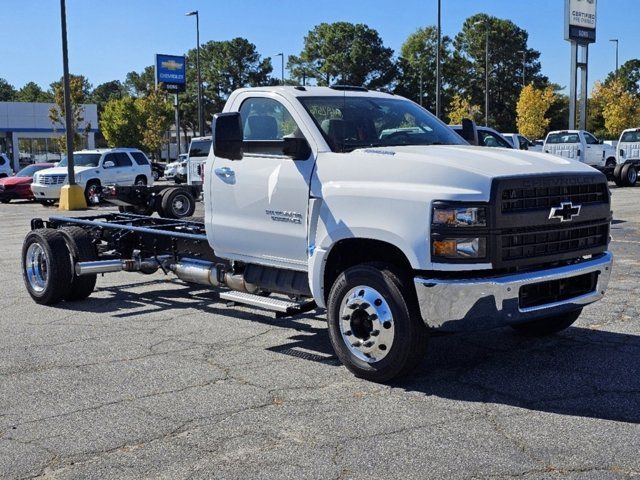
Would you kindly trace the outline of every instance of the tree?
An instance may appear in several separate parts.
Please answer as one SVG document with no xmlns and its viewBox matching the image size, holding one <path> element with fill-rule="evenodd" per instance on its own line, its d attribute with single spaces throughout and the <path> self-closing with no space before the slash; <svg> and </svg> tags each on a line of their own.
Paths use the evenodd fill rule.
<svg viewBox="0 0 640 480">
<path fill-rule="evenodd" d="M 132 96 L 137 97 L 145 95 L 155 87 L 155 71 L 153 66 L 148 66 L 140 73 L 133 71 L 126 74 L 125 81 L 123 85 L 126 92 L 127 93 Z"/>
<path fill-rule="evenodd" d="M 543 89 L 539 89 L 530 84 L 525 87 L 521 92 L 516 108 L 517 112 L 517 122 L 518 132 L 525 136 L 534 139 L 541 138 L 545 135 L 551 119 L 546 116 L 554 100 L 554 93 L 552 87 L 547 87 Z"/>
<path fill-rule="evenodd" d="M 422 80 L 423 105 L 431 111 L 435 111 L 437 30 L 433 25 L 419 29 L 411 34 L 403 44 L 400 51 L 400 56 L 397 63 L 399 80 L 395 88 L 394 93 L 407 97 L 420 103 L 420 85 Z M 450 50 L 451 40 L 448 36 L 442 36 L 441 51 L 442 87 L 441 97 L 442 105 L 448 105 L 452 94 L 450 86 L 446 80 L 456 74 L 451 61 L 452 55 Z"/>
<path fill-rule="evenodd" d="M 640 59 L 632 59 L 624 63 L 619 69 L 616 76 L 616 71 L 610 72 L 604 83 L 608 84 L 612 81 L 617 78 L 622 82 L 625 91 L 633 95 L 640 97 Z"/>
<path fill-rule="evenodd" d="M 482 14 L 469 17 L 464 23 L 462 31 L 454 38 L 454 63 L 457 74 L 450 79 L 459 92 L 464 92 L 473 104 L 485 105 L 485 58 L 486 32 L 489 31 L 489 123 L 498 130 L 509 131 L 515 128 L 515 108 L 523 82 L 523 58 L 526 83 L 532 83 L 537 87 L 545 87 L 548 83 L 548 79 L 540 74 L 541 67 L 539 62 L 540 52 L 527 47 L 528 33 L 510 21 Z"/>
<path fill-rule="evenodd" d="M 74 133 L 74 150 L 79 149 L 83 147 L 83 133 L 86 135 L 91 127 L 90 123 L 86 125 L 84 132 L 79 131 L 79 126 L 84 120 L 83 116 L 84 110 L 83 104 L 85 102 L 90 86 L 85 77 L 81 76 L 71 75 L 70 80 L 71 114 L 72 122 L 72 126 Z M 65 108 L 64 101 L 64 90 L 62 82 L 52 82 L 54 101 L 55 104 L 49 109 L 49 118 L 53 124 L 66 128 Z M 61 152 L 66 152 L 66 139 L 64 135 L 56 138 Z"/>
<path fill-rule="evenodd" d="M 111 100 L 123 98 L 126 94 L 126 90 L 123 84 L 117 80 L 106 82 L 95 87 L 89 96 L 89 102 L 97 104 L 99 113 L 102 112 L 107 102 Z"/>
<path fill-rule="evenodd" d="M 606 134 L 613 138 L 618 138 L 622 131 L 626 128 L 640 124 L 640 99 L 627 91 L 625 83 L 622 79 L 617 78 L 607 83 L 609 84 L 597 82 L 593 90 L 592 97 L 592 103 L 602 108 L 602 115 Z"/>
<path fill-rule="evenodd" d="M 142 144 L 148 151 L 158 155 L 159 158 L 165 134 L 171 125 L 172 121 L 172 113 L 173 109 L 171 105 L 166 99 L 165 93 L 155 87 L 147 96 L 141 97 L 135 100 L 135 104 L 141 119 L 141 134 Z"/>
<path fill-rule="evenodd" d="M 341 84 L 356 85 L 362 85 L 372 88 L 379 88 L 388 86 L 395 77 L 395 66 L 392 59 L 393 53 L 392 49 L 384 47 L 382 40 L 377 31 L 363 24 L 353 24 L 346 22 L 321 23 L 308 33 L 304 40 L 304 47 L 299 56 L 290 57 L 288 63 L 293 75 L 298 75 L 302 72 L 310 73 L 319 85 L 329 85 L 336 81 Z"/>
<path fill-rule="evenodd" d="M 15 99 L 20 102 L 36 102 L 49 103 L 53 102 L 53 95 L 49 92 L 44 91 L 41 87 L 34 82 L 27 82 L 17 93 Z"/>
<path fill-rule="evenodd" d="M 110 147 L 121 147 L 125 146 L 135 148 L 142 148 L 142 128 L 143 120 L 140 112 L 133 97 L 126 96 L 120 99 L 114 99 L 110 100 L 105 104 L 103 113 L 100 118 L 100 129 Z"/>
<path fill-rule="evenodd" d="M 15 101 L 16 92 L 15 88 L 4 79 L 0 77 L 0 101 Z"/>
<path fill-rule="evenodd" d="M 472 105 L 468 98 L 458 94 L 455 94 L 452 98 L 448 111 L 449 123 L 455 125 L 461 124 L 463 119 L 467 118 L 475 121 L 479 120 L 481 109 L 478 105 Z"/>
</svg>

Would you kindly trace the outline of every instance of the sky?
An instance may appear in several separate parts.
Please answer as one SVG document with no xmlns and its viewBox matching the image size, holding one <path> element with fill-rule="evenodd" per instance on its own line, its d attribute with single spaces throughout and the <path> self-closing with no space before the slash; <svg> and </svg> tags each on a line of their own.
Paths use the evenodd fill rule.
<svg viewBox="0 0 640 480">
<path fill-rule="evenodd" d="M 230 39 L 239 36 L 245 37 L 256 45 L 261 55 L 273 57 L 274 75 L 280 76 L 280 59 L 275 57 L 276 53 L 297 54 L 302 50 L 304 35 L 318 23 L 340 21 L 366 24 L 379 32 L 386 46 L 397 52 L 407 36 L 421 26 L 436 24 L 437 0 L 317 0 L 67 0 L 69 59 L 71 72 L 85 75 L 94 86 L 115 79 L 124 80 L 126 73 L 152 64 L 155 53 L 182 54 L 195 46 L 195 18 L 183 15 L 188 11 L 199 10 L 201 42 Z M 0 76 L 19 88 L 30 80 L 46 88 L 62 75 L 59 0 L 0 0 L 1 21 L 0 26 Z M 512 21 L 529 32 L 529 47 L 541 51 L 542 72 L 553 82 L 567 87 L 569 80 L 570 46 L 564 39 L 564 0 L 442 0 L 442 29 L 444 35 L 455 36 L 468 16 L 482 12 Z M 620 38 L 620 65 L 629 59 L 640 57 L 640 29 L 627 16 L 638 8 L 639 0 L 598 0 L 597 42 L 590 47 L 589 85 L 615 69 L 615 47 L 608 39 Z"/>
</svg>

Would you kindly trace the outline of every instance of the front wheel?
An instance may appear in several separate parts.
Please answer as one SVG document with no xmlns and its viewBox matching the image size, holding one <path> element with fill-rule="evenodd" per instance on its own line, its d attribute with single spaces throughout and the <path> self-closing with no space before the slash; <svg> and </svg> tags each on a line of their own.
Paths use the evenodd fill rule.
<svg viewBox="0 0 640 480">
<path fill-rule="evenodd" d="M 330 340 L 337 357 L 352 373 L 361 378 L 377 382 L 385 382 L 408 373 L 416 366 L 423 357 L 427 347 L 428 331 L 420 315 L 415 297 L 411 292 L 412 285 L 385 265 L 364 264 L 349 268 L 337 277 L 329 295 L 327 314 Z"/>
<path fill-rule="evenodd" d="M 100 182 L 96 180 L 93 180 L 88 182 L 85 188 L 85 196 L 87 205 L 97 205 L 100 203 L 102 194 Z"/>
<path fill-rule="evenodd" d="M 579 317 L 583 309 L 579 309 L 577 310 L 566 314 L 547 317 L 523 323 L 515 324 L 510 325 L 512 328 L 519 333 L 527 336 L 538 337 L 548 336 L 557 333 L 570 327 Z"/>
</svg>

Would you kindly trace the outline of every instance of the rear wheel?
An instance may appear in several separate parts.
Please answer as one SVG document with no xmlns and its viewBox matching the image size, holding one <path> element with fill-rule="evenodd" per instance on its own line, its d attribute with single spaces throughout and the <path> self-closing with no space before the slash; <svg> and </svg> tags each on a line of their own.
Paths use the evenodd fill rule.
<svg viewBox="0 0 640 480">
<path fill-rule="evenodd" d="M 638 175 L 637 171 L 634 165 L 630 164 L 626 164 L 622 169 L 621 173 L 621 177 L 625 185 L 629 186 L 633 186 L 637 183 Z"/>
<path fill-rule="evenodd" d="M 192 216 L 195 211 L 195 200 L 191 193 L 184 189 L 180 188 L 170 188 L 163 193 L 158 211 L 161 217 L 168 218 L 183 218 Z"/>
<path fill-rule="evenodd" d="M 35 201 L 39 203 L 43 206 L 46 207 L 53 206 L 55 202 L 55 200 L 51 199 L 39 199 Z"/>
<path fill-rule="evenodd" d="M 159 172 L 157 170 L 153 170 L 152 172 L 152 176 L 154 180 L 154 181 L 158 181 L 160 177 Z"/>
<path fill-rule="evenodd" d="M 551 335 L 566 329 L 572 325 L 579 317 L 583 309 L 578 309 L 578 310 L 562 315 L 558 315 L 535 320 L 528 322 L 516 324 L 512 324 L 511 327 L 519 333 L 527 336 L 540 337 Z"/>
<path fill-rule="evenodd" d="M 52 305 L 61 301 L 69 294 L 72 278 L 72 268 L 70 254 L 65 239 L 61 233 L 53 229 L 39 229 L 31 231 L 26 237 L 22 249 L 22 266 L 24 282 L 28 292 L 37 304 Z"/>
<path fill-rule="evenodd" d="M 412 285 L 401 276 L 393 272 L 388 266 L 380 264 L 364 264 L 349 268 L 338 277 L 333 286 L 329 295 L 327 313 L 330 339 L 334 350 L 341 362 L 356 376 L 378 382 L 384 382 L 409 373 L 423 357 L 427 347 L 428 331 L 420 315 L 415 297 L 411 292 Z"/>
<path fill-rule="evenodd" d="M 79 227 L 64 227 L 58 230 L 65 240 L 72 260 L 71 267 L 72 267 L 71 274 L 72 278 L 69 290 L 65 296 L 66 300 L 73 301 L 82 300 L 88 297 L 94 290 L 97 278 L 97 275 L 85 275 L 80 277 L 75 274 L 74 267 L 76 262 L 81 262 L 94 261 L 98 259 L 96 248 L 90 235 L 83 229 Z"/>
<path fill-rule="evenodd" d="M 138 186 L 146 186 L 147 184 L 147 178 L 143 176 L 138 176 L 135 180 L 135 185 Z"/>
</svg>

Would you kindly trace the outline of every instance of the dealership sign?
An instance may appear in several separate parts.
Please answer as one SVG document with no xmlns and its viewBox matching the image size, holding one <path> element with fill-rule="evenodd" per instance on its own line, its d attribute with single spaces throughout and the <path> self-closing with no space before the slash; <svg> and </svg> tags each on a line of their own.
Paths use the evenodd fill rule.
<svg viewBox="0 0 640 480">
<path fill-rule="evenodd" d="M 580 43 L 593 43 L 596 39 L 596 0 L 565 0 L 565 40 L 574 41 Z"/>
<path fill-rule="evenodd" d="M 186 81 L 186 58 L 183 56 L 156 54 L 155 62 L 156 84 L 161 86 L 164 90 L 175 93 L 181 92 L 185 91 Z"/>
</svg>

